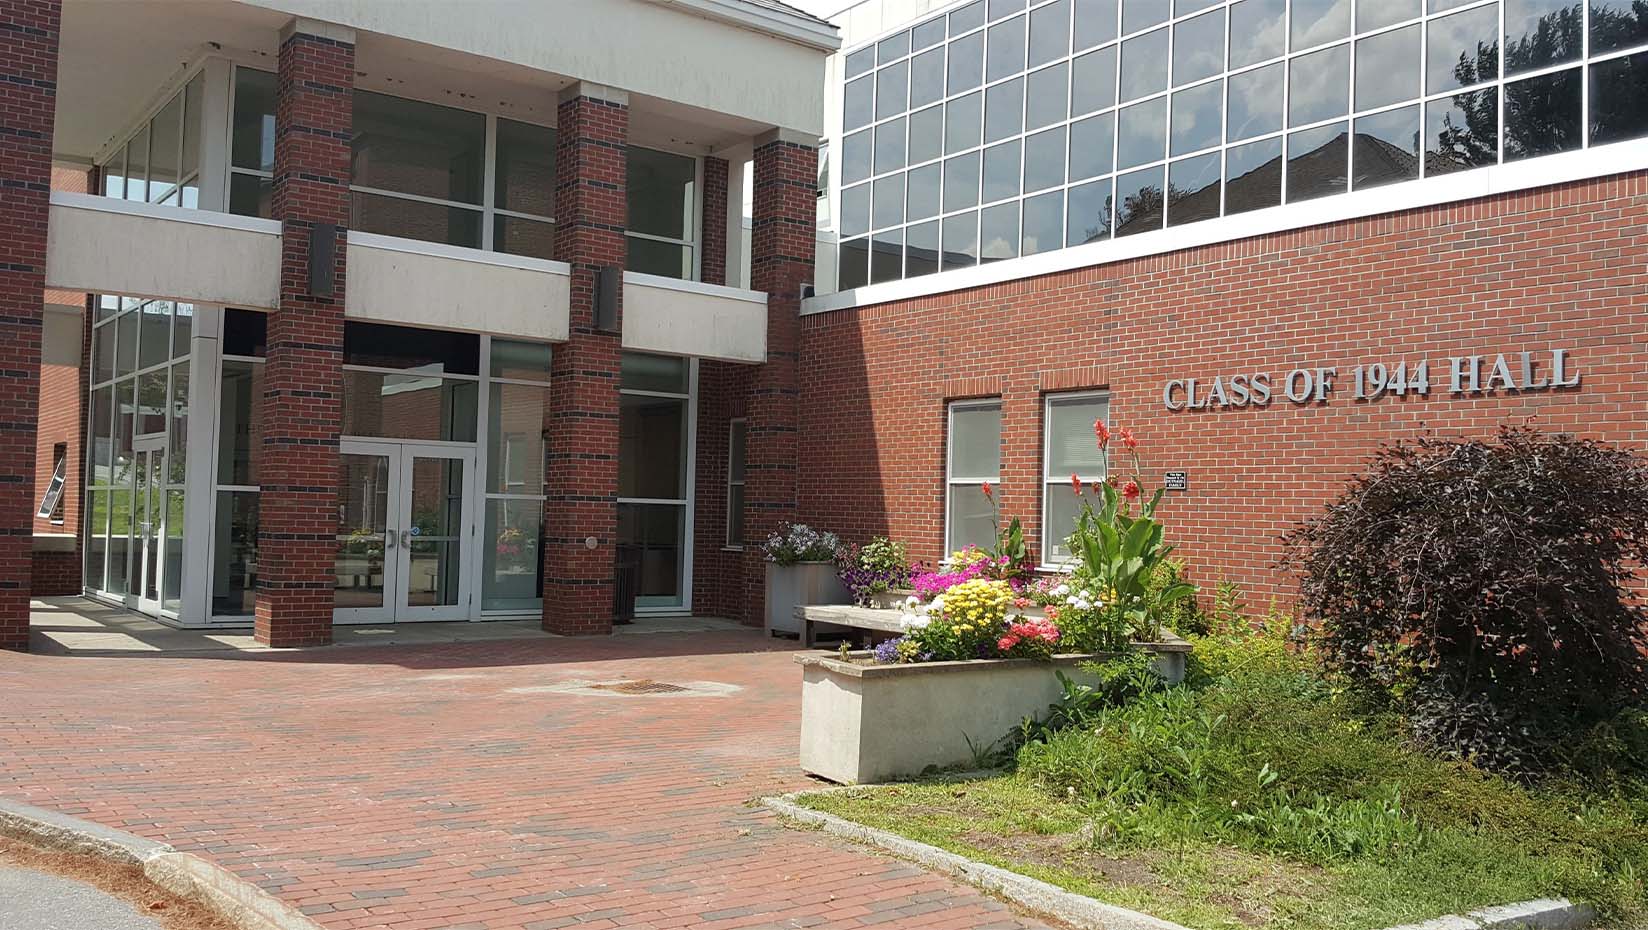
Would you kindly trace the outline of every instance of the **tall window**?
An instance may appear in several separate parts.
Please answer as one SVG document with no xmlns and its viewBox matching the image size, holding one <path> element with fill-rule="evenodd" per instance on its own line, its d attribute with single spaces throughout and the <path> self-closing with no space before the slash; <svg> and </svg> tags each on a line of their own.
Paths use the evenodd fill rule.
<svg viewBox="0 0 1648 930">
<path fill-rule="evenodd" d="M 625 352 L 622 358 L 619 431 L 618 544 L 619 571 L 633 574 L 638 609 L 679 609 L 687 604 L 686 567 L 685 561 L 689 486 L 692 371 L 688 359 Z"/>
<path fill-rule="evenodd" d="M 541 611 L 543 582 L 541 549 L 544 507 L 544 420 L 547 407 L 551 349 L 549 345 L 491 339 L 489 352 L 487 405 L 488 441 L 485 480 L 485 531 L 482 554 L 482 609 L 488 611 Z"/>
<path fill-rule="evenodd" d="M 1043 252 L 1269 207 L 1648 135 L 1648 6 L 1629 0 L 1159 0 L 972 0 L 844 55 L 840 146 L 839 251 L 841 288 Z"/>
<path fill-rule="evenodd" d="M 747 421 L 741 418 L 730 420 L 729 427 L 726 544 L 728 548 L 742 549 L 744 544 L 745 468 L 746 455 Z"/>
<path fill-rule="evenodd" d="M 351 173 L 352 205 L 351 229 L 545 259 L 554 258 L 554 223 L 555 129 L 514 120 L 367 91 L 355 91 Z M 270 217 L 274 150 L 275 74 L 242 67 L 235 69 L 228 211 L 243 215 Z M 486 185 L 489 146 L 491 152 L 492 184 Z"/>
<path fill-rule="evenodd" d="M 197 74 L 102 163 L 102 194 L 107 197 L 191 208 L 198 208 L 201 127 L 204 120 L 204 76 Z"/>
<path fill-rule="evenodd" d="M 995 545 L 998 510 L 995 491 L 985 494 L 985 485 L 999 482 L 1001 451 L 1001 405 L 999 400 L 954 402 L 949 406 L 948 417 L 946 552 L 953 552 L 968 545 L 990 548 Z"/>
<path fill-rule="evenodd" d="M 1107 457 L 1098 447 L 1094 423 L 1108 420 L 1108 400 L 1105 394 L 1048 395 L 1044 402 L 1044 479 L 1042 521 L 1043 529 L 1042 562 L 1047 565 L 1058 565 L 1071 558 L 1066 540 L 1074 530 L 1084 496 L 1092 493 L 1091 484 L 1107 478 Z M 1072 487 L 1072 475 L 1082 487 L 1081 495 Z"/>
<path fill-rule="evenodd" d="M 263 394 L 264 359 L 266 348 L 266 317 L 261 313 L 229 308 L 223 315 L 221 375 L 215 470 L 216 518 L 212 533 L 212 612 L 214 616 L 241 616 L 253 613 L 257 578 L 261 440 L 258 412 Z"/>
<path fill-rule="evenodd" d="M 631 146 L 627 156 L 628 270 L 686 280 L 697 279 L 694 251 L 697 161 L 693 158 Z"/>
</svg>

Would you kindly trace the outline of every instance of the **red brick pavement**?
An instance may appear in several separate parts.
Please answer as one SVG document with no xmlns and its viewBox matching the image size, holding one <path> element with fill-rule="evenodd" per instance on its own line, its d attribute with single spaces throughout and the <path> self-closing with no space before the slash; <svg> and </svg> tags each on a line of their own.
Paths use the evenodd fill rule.
<svg viewBox="0 0 1648 930">
<path fill-rule="evenodd" d="M 975 930 L 1041 927 L 973 890 L 856 846 L 782 827 L 749 799 L 810 784 L 795 767 L 799 673 L 789 657 L 752 633 L 728 632 L 392 647 L 340 647 L 259 658 L 191 657 L 98 658 L 0 654 L 0 794 L 127 830 L 212 859 L 303 909 L 325 928 L 512 930 L 647 928 L 923 927 Z M 602 680 L 719 681 L 742 689 L 725 697 L 593 697 L 529 690 L 572 679 Z"/>
</svg>

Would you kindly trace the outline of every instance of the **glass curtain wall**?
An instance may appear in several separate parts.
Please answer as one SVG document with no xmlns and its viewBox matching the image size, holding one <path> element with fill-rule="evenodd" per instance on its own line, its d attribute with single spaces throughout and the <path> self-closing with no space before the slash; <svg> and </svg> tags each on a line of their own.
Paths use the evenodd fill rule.
<svg viewBox="0 0 1648 930">
<path fill-rule="evenodd" d="M 686 571 L 693 375 L 690 361 L 680 358 L 627 353 L 622 358 L 620 409 L 618 571 L 626 576 L 637 595 L 637 610 L 679 610 L 688 607 Z"/>
<path fill-rule="evenodd" d="M 93 323 L 89 384 L 86 544 L 84 584 L 89 592 L 134 603 L 141 599 L 173 613 L 178 609 L 185 567 L 182 558 L 190 345 L 195 311 L 190 304 L 105 296 L 99 298 Z M 139 476 L 138 443 L 155 450 L 144 458 L 145 473 Z"/>
<path fill-rule="evenodd" d="M 485 471 L 484 534 L 481 541 L 482 607 L 484 611 L 541 612 L 543 575 L 541 553 L 544 510 L 544 425 L 547 410 L 551 347 L 547 345 L 491 339 L 486 394 L 488 430 Z"/>
<path fill-rule="evenodd" d="M 696 224 L 697 160 L 689 157 L 632 146 L 628 150 L 627 173 L 628 199 L 627 237 L 627 269 L 634 271 L 685 280 L 697 280 L 695 240 Z"/>
<path fill-rule="evenodd" d="M 198 73 L 127 139 L 101 164 L 103 197 L 192 208 L 198 208 L 201 133 L 204 116 L 203 92 L 204 76 Z"/>
<path fill-rule="evenodd" d="M 841 289 L 1043 252 L 1262 208 L 1648 136 L 1648 5 L 1625 0 L 1282 0 L 973 0 L 845 55 L 839 213 Z"/>
<path fill-rule="evenodd" d="M 266 319 L 262 313 L 232 309 L 224 311 L 215 475 L 215 515 L 212 551 L 211 611 L 214 617 L 238 617 L 253 614 L 257 574 L 257 538 L 259 507 L 261 441 L 258 412 L 263 392 Z"/>
</svg>

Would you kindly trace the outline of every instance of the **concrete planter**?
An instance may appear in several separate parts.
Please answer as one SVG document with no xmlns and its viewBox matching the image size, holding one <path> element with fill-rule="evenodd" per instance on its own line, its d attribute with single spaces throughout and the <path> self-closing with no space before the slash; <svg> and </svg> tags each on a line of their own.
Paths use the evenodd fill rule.
<svg viewBox="0 0 1648 930">
<path fill-rule="evenodd" d="M 795 607 L 805 605 L 851 604 L 853 599 L 837 576 L 834 564 L 830 562 L 807 562 L 785 565 L 767 562 L 765 576 L 765 629 L 769 635 L 777 633 L 799 635 L 800 625 L 795 616 Z"/>
<path fill-rule="evenodd" d="M 974 747 L 989 747 L 1028 717 L 1040 717 L 1063 695 L 1055 670 L 1077 681 L 1094 682 L 1079 666 L 1103 656 L 1077 654 L 1055 656 L 1050 662 L 1014 659 L 875 665 L 867 653 L 855 653 L 849 661 L 822 655 L 797 655 L 796 660 L 803 668 L 800 764 L 805 771 L 842 784 L 872 783 L 918 774 L 930 766 L 944 767 L 974 762 Z M 1176 638 L 1142 647 L 1156 654 L 1157 669 L 1172 682 L 1182 681 L 1189 644 Z"/>
</svg>

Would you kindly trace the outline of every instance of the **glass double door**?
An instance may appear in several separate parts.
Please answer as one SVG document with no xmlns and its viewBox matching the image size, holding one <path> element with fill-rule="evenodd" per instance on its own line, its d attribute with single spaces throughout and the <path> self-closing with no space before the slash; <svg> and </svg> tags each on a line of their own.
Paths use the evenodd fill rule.
<svg viewBox="0 0 1648 930">
<path fill-rule="evenodd" d="M 474 450 L 432 444 L 345 440 L 341 446 L 336 560 L 335 623 L 353 623 L 468 619 L 471 615 L 473 574 L 470 564 L 475 536 L 474 516 L 469 512 L 474 478 Z"/>
</svg>

